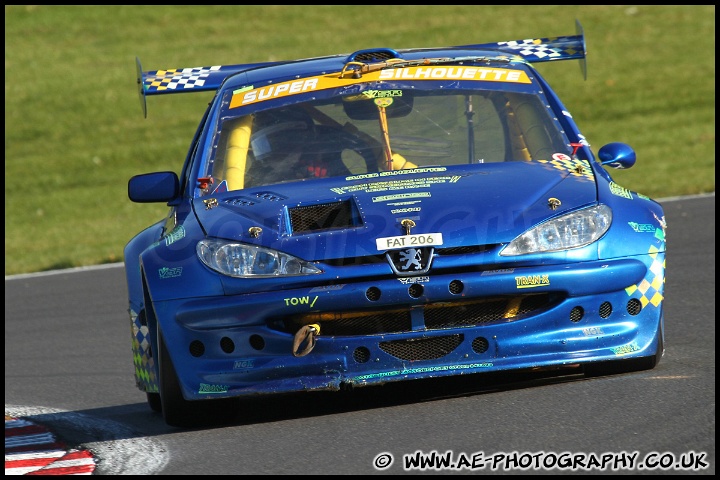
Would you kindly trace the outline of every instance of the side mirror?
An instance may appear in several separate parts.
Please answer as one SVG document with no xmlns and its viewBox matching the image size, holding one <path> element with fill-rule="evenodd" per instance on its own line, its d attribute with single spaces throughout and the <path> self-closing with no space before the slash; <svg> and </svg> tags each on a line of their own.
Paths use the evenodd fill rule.
<svg viewBox="0 0 720 480">
<path fill-rule="evenodd" d="M 623 143 L 615 142 L 602 146 L 597 154 L 601 165 L 605 165 L 617 169 L 627 169 L 632 167 L 636 161 L 636 155 L 633 149 L 628 145 Z"/>
<path fill-rule="evenodd" d="M 178 197 L 180 191 L 178 176 L 173 172 L 157 172 L 133 176 L 128 182 L 128 196 L 132 202 L 141 203 L 168 202 Z"/>
</svg>

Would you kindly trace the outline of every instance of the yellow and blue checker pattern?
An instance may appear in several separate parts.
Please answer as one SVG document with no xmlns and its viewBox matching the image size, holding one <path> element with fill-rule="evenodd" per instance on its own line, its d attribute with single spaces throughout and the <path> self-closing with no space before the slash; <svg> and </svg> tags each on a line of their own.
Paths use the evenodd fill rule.
<svg viewBox="0 0 720 480">
<path fill-rule="evenodd" d="M 132 345 L 133 359 L 135 370 L 135 378 L 137 386 L 141 391 L 158 393 L 158 382 L 155 372 L 155 361 L 151 351 L 151 345 L 147 325 L 142 325 L 137 314 L 131 312 Z"/>
<path fill-rule="evenodd" d="M 572 176 L 585 178 L 590 180 L 594 180 L 594 176 L 588 162 L 584 160 L 568 158 L 566 159 L 538 160 L 536 162 L 547 164 L 559 170 L 569 172 Z"/>
<path fill-rule="evenodd" d="M 562 60 L 578 58 L 584 58 L 585 54 L 581 36 L 564 36 L 562 37 L 557 37 L 534 39 L 516 40 L 512 41 L 498 42 L 497 45 L 513 51 L 518 55 L 522 56 L 526 61 L 533 62 L 538 62 L 563 59 Z"/>
<path fill-rule="evenodd" d="M 212 73 L 221 71 L 222 66 L 210 66 L 208 67 L 197 67 L 178 69 L 160 70 L 153 72 L 147 72 L 144 76 L 143 83 L 146 93 L 150 94 L 167 90 L 200 89 L 205 86 L 206 81 Z"/>
<path fill-rule="evenodd" d="M 658 308 L 664 299 L 663 295 L 665 280 L 665 253 L 659 251 L 656 247 L 652 246 L 649 251 L 649 255 L 653 260 L 648 271 L 647 277 L 638 284 L 626 288 L 626 293 L 631 297 L 639 293 L 642 306 L 644 309 L 648 304 Z"/>
</svg>

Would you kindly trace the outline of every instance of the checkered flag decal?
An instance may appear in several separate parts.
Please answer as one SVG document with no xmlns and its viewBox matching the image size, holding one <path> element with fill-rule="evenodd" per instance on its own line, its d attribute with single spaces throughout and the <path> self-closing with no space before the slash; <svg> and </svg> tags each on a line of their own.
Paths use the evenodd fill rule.
<svg viewBox="0 0 720 480">
<path fill-rule="evenodd" d="M 579 45 L 574 41 L 574 37 L 552 37 L 554 38 L 532 39 L 514 41 L 498 42 L 498 46 L 509 48 L 525 58 L 529 61 L 546 61 L 554 59 L 571 58 L 584 53 L 576 47 Z M 558 47 L 559 46 L 552 47 L 548 44 L 556 44 L 568 43 L 568 46 Z"/>
<path fill-rule="evenodd" d="M 204 86 L 206 78 L 212 73 L 220 70 L 222 66 L 211 66 L 209 67 L 199 67 L 165 70 L 159 70 L 156 72 L 149 72 L 144 81 L 145 88 L 147 93 L 157 91 L 183 89 L 191 89 Z"/>
</svg>

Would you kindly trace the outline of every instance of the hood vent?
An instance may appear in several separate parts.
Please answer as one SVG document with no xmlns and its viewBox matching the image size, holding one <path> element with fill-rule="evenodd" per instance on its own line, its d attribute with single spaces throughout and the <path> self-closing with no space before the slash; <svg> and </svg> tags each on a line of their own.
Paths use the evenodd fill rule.
<svg viewBox="0 0 720 480">
<path fill-rule="evenodd" d="M 262 200 L 271 201 L 280 201 L 285 200 L 288 198 L 287 197 L 271 192 L 259 192 L 255 195 L 258 199 Z"/>
<path fill-rule="evenodd" d="M 296 234 L 321 231 L 324 230 L 349 228 L 361 226 L 362 222 L 353 204 L 349 199 L 345 201 L 321 204 L 296 207 L 288 209 L 290 219 L 291 233 Z"/>
<path fill-rule="evenodd" d="M 251 199 L 244 197 L 234 197 L 223 200 L 228 205 L 244 207 L 254 205 L 256 202 Z"/>
</svg>

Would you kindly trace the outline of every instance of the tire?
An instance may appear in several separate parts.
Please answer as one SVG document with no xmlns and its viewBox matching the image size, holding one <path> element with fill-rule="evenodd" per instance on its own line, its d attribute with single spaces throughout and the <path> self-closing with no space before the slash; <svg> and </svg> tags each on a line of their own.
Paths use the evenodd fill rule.
<svg viewBox="0 0 720 480">
<path fill-rule="evenodd" d="M 155 412 L 160 413 L 162 410 L 161 398 L 159 393 L 150 392 L 146 392 L 147 402 L 150 408 Z"/>
<path fill-rule="evenodd" d="M 159 394 L 161 409 L 165 421 L 169 426 L 184 427 L 191 427 L 196 425 L 198 420 L 197 409 L 193 402 L 187 401 L 183 396 L 179 381 L 173 364 L 166 346 L 162 333 L 158 326 L 158 340 L 159 352 L 158 356 L 159 368 Z"/>
<path fill-rule="evenodd" d="M 152 409 L 151 395 L 158 395 L 160 406 L 166 425 L 183 428 L 198 427 L 226 423 L 238 410 L 238 400 L 234 398 L 189 401 L 184 398 L 176 372 L 165 343 L 162 333 L 158 327 L 159 394 L 148 394 L 148 401 Z"/>
<path fill-rule="evenodd" d="M 654 355 L 623 360 L 619 360 L 591 363 L 583 365 L 583 371 L 586 377 L 593 377 L 618 374 L 634 372 L 654 369 L 659 363 L 664 353 L 664 339 L 663 322 L 661 318 L 657 333 L 657 348 Z"/>
</svg>

